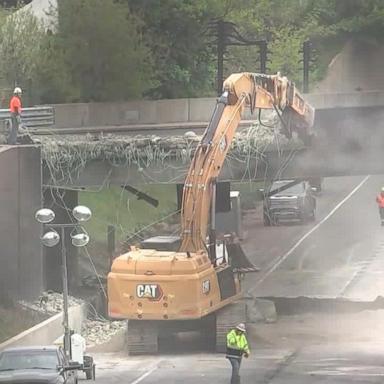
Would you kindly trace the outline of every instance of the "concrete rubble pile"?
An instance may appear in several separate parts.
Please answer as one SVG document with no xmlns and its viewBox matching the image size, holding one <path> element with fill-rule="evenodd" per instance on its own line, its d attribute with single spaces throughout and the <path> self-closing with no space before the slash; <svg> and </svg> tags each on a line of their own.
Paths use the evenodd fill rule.
<svg viewBox="0 0 384 384">
<path fill-rule="evenodd" d="M 26 302 L 21 300 L 20 304 L 24 307 L 34 311 L 52 316 L 63 311 L 63 295 L 59 293 L 49 291 L 43 293 L 38 299 L 31 303 Z M 68 307 L 82 304 L 83 302 L 82 300 L 69 296 L 68 301 Z"/>
<path fill-rule="evenodd" d="M 82 332 L 81 330 L 82 335 L 86 340 L 88 346 L 103 344 L 107 342 L 117 333 L 126 329 L 126 322 L 110 321 L 100 318 L 95 320 L 86 319 L 83 323 Z M 50 291 L 43 293 L 38 299 L 30 303 L 24 301 L 20 301 L 20 305 L 25 308 L 49 316 L 53 316 L 63 311 L 63 298 L 62 294 Z M 69 295 L 68 302 L 69 307 L 84 304 L 83 300 L 70 296 Z"/>
<path fill-rule="evenodd" d="M 118 321 L 96 320 L 86 320 L 83 325 L 82 336 L 86 339 L 88 347 L 89 346 L 104 344 L 110 341 L 113 336 L 120 333 L 125 331 L 127 327 L 127 321 Z"/>
</svg>

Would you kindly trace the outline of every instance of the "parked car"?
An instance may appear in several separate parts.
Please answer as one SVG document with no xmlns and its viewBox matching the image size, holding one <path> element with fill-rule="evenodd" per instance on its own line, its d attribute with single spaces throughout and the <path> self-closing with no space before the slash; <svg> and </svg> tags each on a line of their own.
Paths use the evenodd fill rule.
<svg viewBox="0 0 384 384">
<path fill-rule="evenodd" d="M 322 191 L 323 178 L 321 177 L 312 177 L 308 179 L 309 184 L 312 190 L 313 191 L 317 193 L 323 192 Z"/>
<path fill-rule="evenodd" d="M 283 180 L 274 182 L 270 190 L 272 195 L 268 194 L 264 201 L 264 207 L 263 211 L 264 221 L 264 225 L 268 226 L 276 224 L 282 219 L 297 220 L 301 222 L 306 222 L 311 220 L 315 220 L 316 204 L 316 200 L 314 196 L 310 185 L 306 180 L 293 185 L 285 189 L 283 188 L 294 181 L 290 180 Z M 275 191 L 279 191 L 276 193 L 272 193 Z"/>
<path fill-rule="evenodd" d="M 21 384 L 29 383 L 40 384 L 49 384 L 53 383 L 62 384 L 77 384 L 77 374 L 75 365 L 70 364 L 61 347 L 51 346 L 43 347 L 23 347 L 6 349 L 0 353 L 0 383 L 14 383 Z"/>
</svg>

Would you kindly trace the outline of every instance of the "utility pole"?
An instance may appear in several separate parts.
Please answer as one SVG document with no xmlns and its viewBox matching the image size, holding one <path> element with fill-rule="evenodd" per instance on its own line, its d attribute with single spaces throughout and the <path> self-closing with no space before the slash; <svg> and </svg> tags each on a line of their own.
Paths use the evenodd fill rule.
<svg viewBox="0 0 384 384">
<path fill-rule="evenodd" d="M 245 38 L 238 32 L 234 23 L 222 20 L 223 19 L 217 19 L 209 24 L 214 36 L 217 50 L 217 93 L 219 97 L 222 93 L 224 77 L 224 56 L 226 52 L 226 48 L 229 46 L 259 46 L 259 51 L 260 73 L 266 73 L 267 68 L 266 67 L 268 50 L 267 49 L 267 40 L 249 40 Z"/>
<path fill-rule="evenodd" d="M 63 317 L 64 339 L 64 351 L 66 352 L 67 356 L 71 357 L 71 347 L 70 349 L 71 342 L 71 338 L 69 326 L 68 307 L 68 287 L 67 264 L 66 256 L 65 239 L 65 227 L 62 225 L 58 227 L 61 229 L 61 247 L 62 269 L 62 274 L 63 296 Z"/>
<path fill-rule="evenodd" d="M 110 264 L 110 268 L 111 267 L 114 259 L 115 249 L 115 233 L 116 229 L 114 225 L 108 225 L 107 230 L 107 246 Z"/>
<path fill-rule="evenodd" d="M 258 42 L 259 47 L 260 61 L 260 73 L 266 74 L 267 54 L 268 53 L 267 46 L 267 42 L 266 40 L 262 40 Z"/>
<path fill-rule="evenodd" d="M 302 51 L 303 55 L 303 93 L 308 93 L 309 91 L 309 71 L 310 67 L 311 55 L 312 43 L 308 40 L 303 42 L 303 47 Z"/>
<path fill-rule="evenodd" d="M 217 95 L 221 95 L 222 92 L 224 76 L 223 71 L 224 63 L 223 65 L 224 59 L 224 54 L 226 46 L 225 45 L 225 41 L 224 24 L 223 20 L 219 20 L 217 24 Z"/>
</svg>

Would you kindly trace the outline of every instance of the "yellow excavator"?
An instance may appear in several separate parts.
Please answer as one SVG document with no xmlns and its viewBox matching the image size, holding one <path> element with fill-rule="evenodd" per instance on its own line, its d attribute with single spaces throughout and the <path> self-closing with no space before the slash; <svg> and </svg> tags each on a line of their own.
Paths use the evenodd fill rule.
<svg viewBox="0 0 384 384">
<path fill-rule="evenodd" d="M 248 73 L 237 73 L 229 76 L 224 83 L 222 95 L 218 99 L 212 118 L 195 151 L 183 188 L 181 212 L 181 236 L 177 250 L 173 244 L 164 241 L 153 242 L 149 248 L 134 248 L 114 260 L 108 278 L 108 312 L 112 319 L 128 319 L 128 353 L 133 354 L 157 353 L 159 337 L 175 332 L 199 328 L 215 338 L 217 352 L 225 349 L 225 336 L 229 328 L 240 322 L 245 322 L 245 305 L 242 299 L 241 281 L 244 271 L 257 270 L 246 259 L 238 243 L 233 240 L 226 245 L 227 252 L 219 256 L 216 252 L 215 225 L 215 208 L 216 182 L 245 108 L 249 107 L 252 113 L 257 109 L 274 109 L 281 120 L 284 134 L 289 138 L 294 132 L 306 142 L 311 138 L 314 119 L 314 110 L 299 93 L 294 84 L 283 76 Z"/>
</svg>

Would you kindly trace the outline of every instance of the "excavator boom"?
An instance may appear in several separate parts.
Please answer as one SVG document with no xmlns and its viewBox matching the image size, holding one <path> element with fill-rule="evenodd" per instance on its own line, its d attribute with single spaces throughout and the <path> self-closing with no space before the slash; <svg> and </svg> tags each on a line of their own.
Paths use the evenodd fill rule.
<svg viewBox="0 0 384 384">
<path fill-rule="evenodd" d="M 305 140 L 310 137 L 314 118 L 314 110 L 301 96 L 293 84 L 285 77 L 248 73 L 233 74 L 224 82 L 223 93 L 218 101 L 211 120 L 197 148 L 191 163 L 184 185 L 181 218 L 182 231 L 180 252 L 195 252 L 206 249 L 206 239 L 214 185 L 219 174 L 241 118 L 242 113 L 245 107 L 250 107 L 251 111 L 258 109 L 274 109 L 280 116 L 283 126 L 283 131 L 287 137 L 291 137 L 293 131 Z"/>
</svg>

